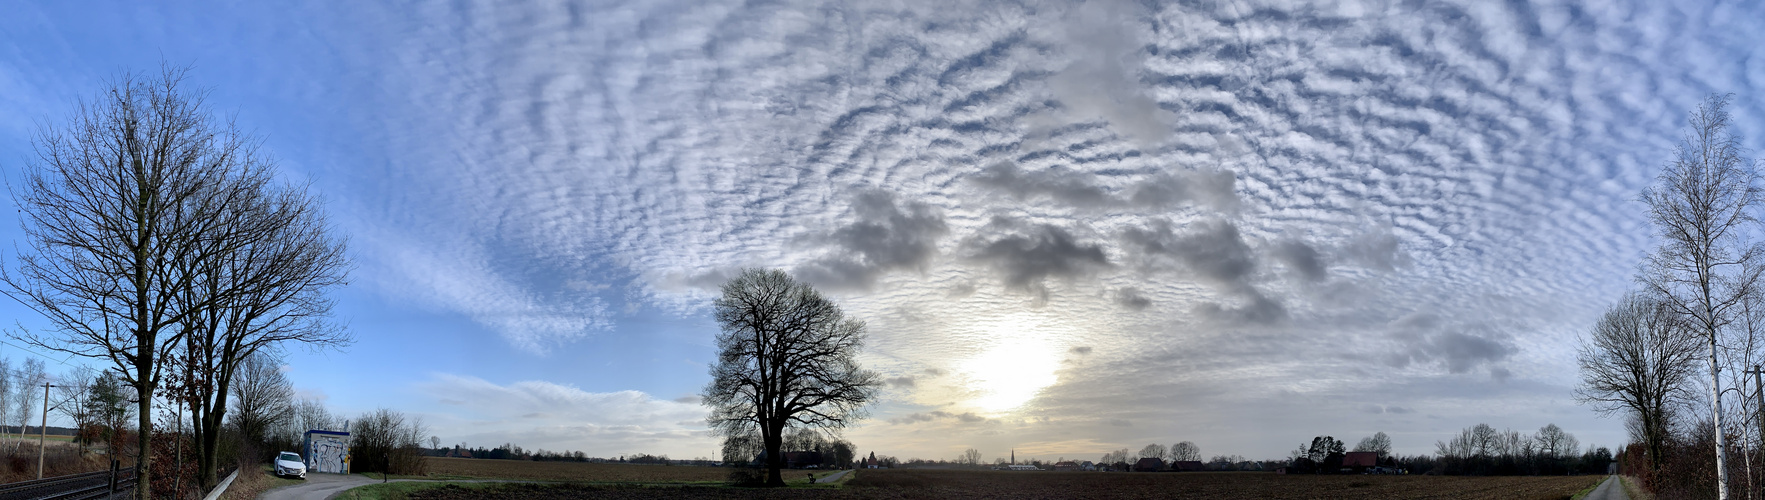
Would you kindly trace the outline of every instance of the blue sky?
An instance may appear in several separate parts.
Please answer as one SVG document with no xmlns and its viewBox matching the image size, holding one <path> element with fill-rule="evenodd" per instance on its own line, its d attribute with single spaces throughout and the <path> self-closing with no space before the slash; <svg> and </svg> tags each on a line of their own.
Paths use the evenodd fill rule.
<svg viewBox="0 0 1765 500">
<path fill-rule="evenodd" d="M 1455 430 L 1482 422 L 1528 432 L 1554 422 L 1587 443 L 1619 445 L 1623 425 L 1573 403 L 1575 338 L 1626 289 L 1652 239 L 1635 198 L 1669 156 L 1686 113 L 1710 92 L 1735 92 L 1736 131 L 1755 149 L 1765 128 L 1762 6 L 1743 3 L 1373 2 L 1320 5 L 1244 1 L 1200 6 L 1100 2 L 708 3 L 115 3 L 11 2 L 0 28 L 0 171 L 17 180 L 38 124 L 54 123 L 117 72 L 186 64 L 214 108 L 261 135 L 285 176 L 322 196 L 357 265 L 336 309 L 358 340 L 344 352 L 291 351 L 288 372 L 299 390 L 350 416 L 383 406 L 422 416 L 444 442 L 686 457 L 715 455 L 693 395 L 704 385 L 716 327 L 706 311 L 718 282 L 745 266 L 783 267 L 828 291 L 871 327 L 865 363 L 891 380 L 871 419 L 846 434 L 863 450 L 904 457 L 951 458 L 974 446 L 989 458 L 1009 453 L 1090 458 L 1115 449 L 1194 440 L 1205 453 L 1276 459 L 1316 434 L 1354 440 L 1384 430 L 1401 453 L 1425 453 Z M 19 238 L 14 211 L 0 210 L 0 240 Z M 41 319 L 9 303 L 0 310 L 27 326 Z"/>
</svg>

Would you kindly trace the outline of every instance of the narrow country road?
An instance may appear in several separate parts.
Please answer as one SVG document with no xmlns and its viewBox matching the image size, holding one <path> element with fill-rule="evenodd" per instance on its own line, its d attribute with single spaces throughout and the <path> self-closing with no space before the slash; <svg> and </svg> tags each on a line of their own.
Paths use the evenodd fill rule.
<svg viewBox="0 0 1765 500">
<path fill-rule="evenodd" d="M 1592 492 L 1583 500 L 1629 500 L 1621 482 L 1618 475 L 1610 475 Z"/>
<path fill-rule="evenodd" d="M 309 473 L 304 483 L 273 489 L 265 492 L 259 496 L 259 500 L 322 500 L 348 489 L 364 485 L 380 482 L 380 481 L 357 475 L 328 474 L 324 473 Z"/>
<path fill-rule="evenodd" d="M 817 478 L 815 482 L 818 483 L 827 483 L 839 480 L 852 471 L 848 469 L 821 478 Z"/>
</svg>

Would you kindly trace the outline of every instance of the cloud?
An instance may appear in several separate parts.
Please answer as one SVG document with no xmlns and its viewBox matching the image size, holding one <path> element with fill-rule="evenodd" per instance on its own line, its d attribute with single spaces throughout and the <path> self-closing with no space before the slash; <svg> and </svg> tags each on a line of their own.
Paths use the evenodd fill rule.
<svg viewBox="0 0 1765 500">
<path fill-rule="evenodd" d="M 1297 274 L 1306 282 L 1320 282 L 1327 278 L 1327 266 L 1322 255 L 1316 249 L 1302 241 L 1292 240 L 1286 240 L 1273 245 L 1270 253 L 1273 258 Z"/>
<path fill-rule="evenodd" d="M 1393 322 L 1391 336 L 1395 349 L 1387 355 L 1386 363 L 1392 367 L 1403 368 L 1413 364 L 1441 366 L 1451 373 L 1460 374 L 1482 366 L 1491 366 L 1492 376 L 1501 380 L 1511 373 L 1504 368 L 1493 366 L 1520 351 L 1507 340 L 1507 336 L 1496 332 L 1487 325 L 1447 322 L 1436 316 L 1427 314 L 1414 314 Z"/>
<path fill-rule="evenodd" d="M 1169 268 L 1169 263 L 1174 263 L 1197 277 L 1230 290 L 1241 290 L 1249 285 L 1248 281 L 1258 267 L 1255 257 L 1234 223 L 1223 219 L 1204 219 L 1195 222 L 1180 233 L 1168 221 L 1158 220 L 1146 228 L 1131 227 L 1121 235 L 1125 245 L 1141 258 L 1145 266 L 1152 269 Z"/>
<path fill-rule="evenodd" d="M 898 388 L 913 388 L 916 384 L 916 378 L 909 376 L 901 376 L 884 379 L 884 382 L 891 387 Z"/>
<path fill-rule="evenodd" d="M 1076 347 L 1069 348 L 1068 352 L 1075 354 L 1082 355 L 1086 355 L 1091 354 L 1094 348 L 1087 346 L 1074 346 Z"/>
<path fill-rule="evenodd" d="M 535 448 L 588 450 L 591 455 L 640 452 L 657 453 L 698 448 L 694 443 L 702 439 L 704 410 L 692 396 L 672 400 L 658 399 L 639 391 L 588 392 L 569 385 L 537 380 L 498 384 L 473 376 L 437 373 L 417 385 L 418 392 L 450 407 L 448 413 L 418 413 L 435 433 L 483 446 L 512 442 Z"/>
<path fill-rule="evenodd" d="M 1151 299 L 1147 298 L 1136 288 L 1129 287 L 1118 289 L 1115 293 L 1114 302 L 1118 305 L 1124 308 L 1137 311 L 1146 309 L 1152 305 Z"/>
<path fill-rule="evenodd" d="M 1048 293 L 1043 281 L 1049 277 L 1071 279 L 1087 277 L 1111 265 L 1101 246 L 1093 243 L 1082 243 L 1066 229 L 1046 224 L 1032 224 L 1005 217 L 996 217 L 987 226 L 968 240 L 967 245 L 970 249 L 969 259 L 987 266 L 1002 278 L 1008 288 L 1031 292 L 1045 300 Z"/>
<path fill-rule="evenodd" d="M 891 418 L 887 420 L 892 425 L 907 425 L 943 421 L 949 421 L 961 424 L 973 424 L 996 423 L 996 421 L 972 412 L 954 413 L 941 411 L 919 412 L 900 417 Z"/>
<path fill-rule="evenodd" d="M 1011 162 L 1001 162 L 988 167 L 968 178 L 972 183 L 992 191 L 1003 193 L 1017 201 L 1029 201 L 1045 198 L 1062 204 L 1085 209 L 1117 209 L 1128 208 L 1154 211 L 1194 206 L 1227 212 L 1237 209 L 1234 175 L 1227 171 L 1192 171 L 1160 172 L 1141 177 L 1119 190 L 1106 189 L 1095 175 L 1070 170 L 1056 169 L 1028 172 Z"/>
<path fill-rule="evenodd" d="M 809 238 L 814 242 L 831 248 L 828 255 L 799 266 L 794 273 L 797 277 L 821 286 L 838 289 L 870 289 L 880 275 L 891 270 L 923 270 L 937 254 L 937 240 L 949 231 L 943 217 L 928 205 L 921 203 L 905 203 L 898 205 L 892 193 L 880 190 L 866 190 L 856 194 L 852 207 L 856 220 L 826 235 Z"/>
</svg>

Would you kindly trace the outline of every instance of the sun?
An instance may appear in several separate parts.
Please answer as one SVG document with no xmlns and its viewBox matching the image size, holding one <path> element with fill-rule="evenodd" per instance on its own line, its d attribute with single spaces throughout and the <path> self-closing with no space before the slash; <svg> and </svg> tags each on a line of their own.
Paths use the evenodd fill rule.
<svg viewBox="0 0 1765 500">
<path fill-rule="evenodd" d="M 984 348 L 976 355 L 960 363 L 960 369 L 966 377 L 969 388 L 975 396 L 969 402 L 980 411 L 993 414 L 1005 413 L 1021 407 L 1030 401 L 1042 390 L 1056 383 L 1062 348 L 1053 343 L 1046 332 L 1038 332 L 1022 321 L 1006 321 L 993 331 Z"/>
</svg>

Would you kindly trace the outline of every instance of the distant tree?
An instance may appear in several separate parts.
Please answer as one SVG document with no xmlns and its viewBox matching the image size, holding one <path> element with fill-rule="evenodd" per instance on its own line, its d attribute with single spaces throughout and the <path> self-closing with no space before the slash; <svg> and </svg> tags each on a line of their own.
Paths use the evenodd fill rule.
<svg viewBox="0 0 1765 500">
<path fill-rule="evenodd" d="M 1390 455 L 1391 443 L 1389 436 L 1382 432 L 1378 432 L 1370 437 L 1364 438 L 1355 446 L 1354 451 L 1359 452 L 1375 452 L 1380 460 Z"/>
<path fill-rule="evenodd" d="M 292 418 L 294 413 L 292 384 L 281 370 L 279 360 L 262 351 L 247 357 L 239 368 L 232 390 L 235 402 L 231 420 L 250 451 L 263 452 L 274 452 L 260 448 L 267 442 L 270 430 L 279 428 L 288 419 Z"/>
<path fill-rule="evenodd" d="M 1167 450 L 1165 446 L 1158 444 L 1149 444 L 1141 449 L 1138 455 L 1139 458 L 1157 458 L 1162 460 L 1166 458 Z"/>
<path fill-rule="evenodd" d="M 1719 336 L 1736 318 L 1740 304 L 1760 291 L 1761 276 L 1765 271 L 1765 248 L 1750 237 L 1757 232 L 1755 213 L 1760 207 L 1761 195 L 1755 161 L 1745 157 L 1741 141 L 1730 130 L 1732 122 L 1727 109 L 1732 96 L 1712 94 L 1689 117 L 1690 131 L 1676 148 L 1674 160 L 1668 163 L 1642 197 L 1649 207 L 1648 214 L 1658 233 L 1660 246 L 1648 256 L 1640 279 L 1695 331 L 1708 348 L 1709 394 L 1714 436 L 1715 471 L 1718 497 L 1725 500 L 1729 497 L 1725 428 L 1722 419 Z"/>
<path fill-rule="evenodd" d="M 712 380 L 705 388 L 701 400 L 713 410 L 707 420 L 713 431 L 725 436 L 758 432 L 766 449 L 767 486 L 785 486 L 780 471 L 784 464 L 780 451 L 786 426 L 798 425 L 836 432 L 864 417 L 863 406 L 873 400 L 881 379 L 873 372 L 860 368 L 854 358 L 866 339 L 864 322 L 846 317 L 832 301 L 780 270 L 748 269 L 722 286 L 722 296 L 714 302 L 714 314 L 722 330 L 716 338 L 720 357 L 711 370 Z"/>
<path fill-rule="evenodd" d="M 386 409 L 380 409 L 357 418 L 351 430 L 350 449 L 351 472 L 380 472 L 390 474 L 420 475 L 425 473 L 425 466 L 420 450 L 423 435 L 427 430 L 420 419 L 406 416 L 399 412 Z M 517 446 L 513 458 L 524 458 Z"/>
<path fill-rule="evenodd" d="M 1199 461 L 1202 455 L 1199 447 L 1192 442 L 1188 441 L 1184 441 L 1172 445 L 1170 449 L 1170 456 L 1172 461 Z"/>
<path fill-rule="evenodd" d="M 1623 414 L 1636 423 L 1652 469 L 1658 470 L 1672 432 L 1674 409 L 1688 405 L 1693 399 L 1687 385 L 1696 371 L 1700 348 L 1698 336 L 1687 331 L 1689 326 L 1665 301 L 1634 293 L 1627 295 L 1605 312 L 1588 336 L 1583 338 L 1577 354 L 1581 383 L 1576 389 L 1576 400 L 1592 407 L 1602 415 Z"/>
<path fill-rule="evenodd" d="M 90 405 L 97 420 L 104 428 L 103 437 L 107 444 L 107 450 L 122 450 L 122 434 L 127 430 L 136 410 L 134 388 L 123 381 L 121 376 L 112 371 L 107 370 L 101 372 L 92 384 Z"/>
<path fill-rule="evenodd" d="M 1573 435 L 1565 432 L 1553 423 L 1541 428 L 1534 438 L 1537 444 L 1538 453 L 1550 458 L 1559 459 L 1571 457 L 1579 454 L 1579 442 Z"/>
<path fill-rule="evenodd" d="M 963 454 L 961 462 L 966 465 L 977 466 L 982 463 L 982 458 L 981 453 L 978 449 L 972 448 L 968 448 Z"/>
<path fill-rule="evenodd" d="M 15 381 L 13 385 L 21 389 L 20 397 L 15 398 L 15 404 L 13 408 L 13 422 L 17 422 L 21 435 L 37 414 L 37 410 L 43 402 L 43 392 L 37 391 L 48 379 L 44 362 L 36 358 L 26 358 L 22 367 L 12 374 Z"/>
<path fill-rule="evenodd" d="M 91 443 L 91 439 L 98 435 L 97 413 L 92 405 L 93 395 L 92 386 L 98 375 L 98 371 L 88 366 L 81 366 L 64 375 L 57 385 L 56 389 L 58 397 L 55 406 L 59 413 L 66 416 L 74 423 L 76 431 L 76 440 L 82 451 Z"/>
<path fill-rule="evenodd" d="M 1318 464 L 1322 472 L 1333 472 L 1340 468 L 1346 452 L 1344 443 L 1335 439 L 1331 436 L 1318 436 L 1313 439 L 1307 450 L 1307 458 Z"/>
</svg>

